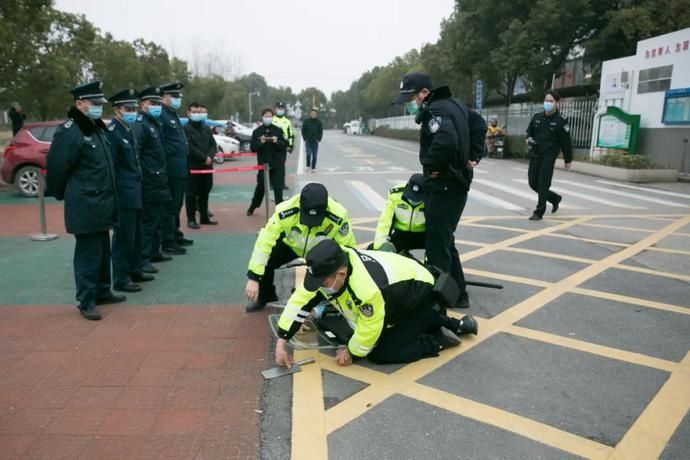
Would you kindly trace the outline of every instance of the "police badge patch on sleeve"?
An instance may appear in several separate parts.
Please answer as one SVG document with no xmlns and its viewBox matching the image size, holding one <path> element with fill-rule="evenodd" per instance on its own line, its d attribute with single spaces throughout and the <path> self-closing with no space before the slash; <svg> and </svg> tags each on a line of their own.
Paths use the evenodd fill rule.
<svg viewBox="0 0 690 460">
<path fill-rule="evenodd" d="M 339 232 L 341 236 L 346 236 L 349 230 L 349 225 L 350 224 L 346 223 L 340 228 Z"/>
<path fill-rule="evenodd" d="M 358 307 L 361 313 L 361 314 L 368 318 L 372 317 L 374 312 L 373 311 L 373 306 L 369 304 L 363 304 Z"/>
<path fill-rule="evenodd" d="M 441 126 L 442 120 L 440 117 L 436 116 L 432 117 L 428 123 L 428 127 L 430 131 L 432 134 L 437 132 Z"/>
<path fill-rule="evenodd" d="M 569 132 L 570 131 L 570 127 L 568 123 L 566 123 L 563 128 L 565 132 Z"/>
</svg>

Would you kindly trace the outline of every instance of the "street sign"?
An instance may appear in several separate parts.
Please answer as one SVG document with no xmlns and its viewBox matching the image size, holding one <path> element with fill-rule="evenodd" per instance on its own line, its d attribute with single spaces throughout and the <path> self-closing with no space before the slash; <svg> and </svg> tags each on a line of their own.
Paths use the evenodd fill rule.
<svg viewBox="0 0 690 460">
<path fill-rule="evenodd" d="M 476 111 L 481 113 L 483 104 L 483 81 L 481 80 L 476 80 L 475 93 L 475 107 Z"/>
</svg>

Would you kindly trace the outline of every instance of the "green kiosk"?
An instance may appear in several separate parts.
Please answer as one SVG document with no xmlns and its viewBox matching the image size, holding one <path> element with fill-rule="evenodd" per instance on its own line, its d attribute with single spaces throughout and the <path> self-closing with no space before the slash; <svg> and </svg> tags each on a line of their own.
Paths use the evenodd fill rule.
<svg viewBox="0 0 690 460">
<path fill-rule="evenodd" d="M 606 149 L 620 150 L 624 151 L 628 154 L 636 154 L 637 148 L 637 142 L 641 116 L 629 114 L 617 107 L 613 106 L 608 106 L 605 113 L 600 114 L 598 118 L 596 147 Z"/>
</svg>

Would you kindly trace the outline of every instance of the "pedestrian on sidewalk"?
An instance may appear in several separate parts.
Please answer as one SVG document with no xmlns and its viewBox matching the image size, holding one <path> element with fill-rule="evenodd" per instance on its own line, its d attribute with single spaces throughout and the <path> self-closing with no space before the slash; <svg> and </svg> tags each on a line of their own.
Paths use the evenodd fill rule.
<svg viewBox="0 0 690 460">
<path fill-rule="evenodd" d="M 279 320 L 275 358 L 278 365 L 289 367 L 293 363 L 285 348 L 286 342 L 299 330 L 314 307 L 327 301 L 341 313 L 353 330 L 346 347 L 339 349 L 336 356 L 337 364 L 343 366 L 351 365 L 354 358 L 367 358 L 378 364 L 410 363 L 425 358 L 438 356 L 439 351 L 460 344 L 459 335 L 478 333 L 477 322 L 472 316 L 465 316 L 461 319 L 449 318 L 438 304 L 439 299 L 434 292 L 435 281 L 432 273 L 417 261 L 393 253 L 377 251 L 362 251 L 349 247 L 342 247 L 332 240 L 323 240 L 307 253 L 307 272 L 303 282 L 291 296 Z"/>
<path fill-rule="evenodd" d="M 309 116 L 309 118 L 304 121 L 301 128 L 302 137 L 305 143 L 306 155 L 306 164 L 307 170 L 311 169 L 311 173 L 315 173 L 319 143 L 321 142 L 323 135 L 323 128 L 321 120 L 317 119 L 318 113 L 315 107 L 311 109 Z"/>
<path fill-rule="evenodd" d="M 559 108 L 560 94 L 554 90 L 548 90 L 545 96 L 543 105 L 545 110 L 534 115 L 527 129 L 527 137 L 526 141 L 531 151 L 528 173 L 528 180 L 530 188 L 538 194 L 538 203 L 529 220 L 536 221 L 541 220 L 546 210 L 546 202 L 552 203 L 552 213 L 557 212 L 563 197 L 550 190 L 556 160 L 560 150 L 563 154 L 566 170 L 570 169 L 572 162 L 572 146 L 568 121 L 560 115 Z"/>
<path fill-rule="evenodd" d="M 68 112 L 68 119 L 58 127 L 47 155 L 47 173 L 46 180 L 49 193 L 59 200 L 64 200 L 65 227 L 67 232 L 75 235 L 76 242 L 73 265 L 79 311 L 87 320 L 99 320 L 102 316 L 95 305 L 123 302 L 127 297 L 111 292 L 111 252 L 109 232 L 118 221 L 118 208 L 114 168 L 112 155 L 106 135 L 107 129 L 102 120 L 103 104 L 107 102 L 102 91 L 103 81 L 93 81 L 70 90 L 76 103 Z"/>
<path fill-rule="evenodd" d="M 213 160 L 217 150 L 217 145 L 210 128 L 206 124 L 207 114 L 199 103 L 194 102 L 189 105 L 187 112 L 189 122 L 183 127 L 189 143 L 189 149 L 188 164 L 190 171 L 187 187 L 185 207 L 187 216 L 187 227 L 198 230 L 200 226 L 196 219 L 197 208 L 200 215 L 200 224 L 205 225 L 218 225 L 208 214 L 208 206 L 209 196 L 212 186 L 212 174 L 193 174 L 190 170 L 213 170 Z"/>
</svg>

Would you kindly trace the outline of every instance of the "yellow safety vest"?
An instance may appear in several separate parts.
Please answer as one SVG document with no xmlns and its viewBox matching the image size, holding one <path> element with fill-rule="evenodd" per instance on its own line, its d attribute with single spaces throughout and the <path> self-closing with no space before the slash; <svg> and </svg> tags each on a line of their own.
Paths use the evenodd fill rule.
<svg viewBox="0 0 690 460">
<path fill-rule="evenodd" d="M 402 183 L 390 189 L 388 195 L 386 203 L 379 219 L 376 231 L 373 248 L 378 249 L 387 239 L 390 234 L 391 227 L 401 231 L 408 232 L 421 233 L 425 232 L 425 218 L 424 211 L 425 207 L 424 202 L 414 206 L 403 198 L 403 193 L 406 184 Z"/>
<path fill-rule="evenodd" d="M 281 117 L 277 115 L 273 117 L 273 124 L 278 127 L 282 130 L 284 135 L 288 142 L 288 148 L 292 149 L 294 142 L 294 135 L 291 121 L 285 116 Z"/>
</svg>

